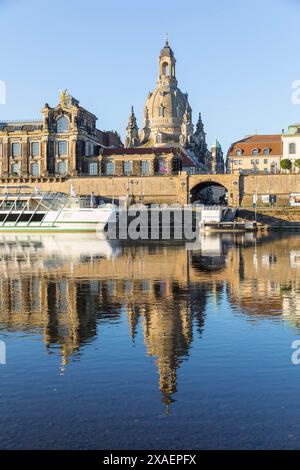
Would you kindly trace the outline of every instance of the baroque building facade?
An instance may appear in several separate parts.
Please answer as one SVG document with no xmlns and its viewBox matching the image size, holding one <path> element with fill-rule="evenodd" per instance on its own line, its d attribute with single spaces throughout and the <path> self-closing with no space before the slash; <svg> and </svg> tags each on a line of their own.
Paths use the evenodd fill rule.
<svg viewBox="0 0 300 470">
<path fill-rule="evenodd" d="M 116 132 L 103 132 L 96 128 L 96 116 L 79 105 L 78 101 L 65 91 L 61 92 L 59 104 L 53 108 L 46 103 L 42 111 L 42 121 L 12 121 L 0 122 L 0 177 L 5 179 L 16 178 L 36 178 L 52 176 L 66 177 L 71 176 L 78 176 L 82 174 L 98 174 L 98 169 L 91 157 L 99 155 L 100 149 L 104 147 L 118 147 L 122 145 L 120 138 Z"/>
<path fill-rule="evenodd" d="M 203 121 L 200 113 L 195 131 L 192 120 L 192 110 L 188 98 L 188 94 L 183 92 L 179 89 L 176 77 L 176 60 L 173 51 L 169 45 L 167 38 L 165 44 L 160 53 L 159 61 L 157 85 L 154 91 L 149 93 L 144 107 L 142 129 L 139 131 L 133 109 L 131 111 L 127 128 L 125 146 L 128 147 L 181 147 L 189 156 L 194 165 L 195 169 L 205 172 L 211 172 L 211 155 L 207 147 Z"/>
</svg>

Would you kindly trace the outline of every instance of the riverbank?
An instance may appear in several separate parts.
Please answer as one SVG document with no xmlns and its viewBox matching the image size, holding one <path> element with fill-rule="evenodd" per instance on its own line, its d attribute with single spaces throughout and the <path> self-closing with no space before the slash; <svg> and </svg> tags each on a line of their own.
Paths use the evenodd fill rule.
<svg viewBox="0 0 300 470">
<path fill-rule="evenodd" d="M 257 221 L 258 227 L 263 227 L 269 229 L 295 229 L 300 230 L 300 208 L 288 207 L 272 207 L 267 208 L 257 208 L 256 212 L 254 208 L 242 208 L 238 210 L 237 215 L 237 220 L 252 221 Z"/>
</svg>

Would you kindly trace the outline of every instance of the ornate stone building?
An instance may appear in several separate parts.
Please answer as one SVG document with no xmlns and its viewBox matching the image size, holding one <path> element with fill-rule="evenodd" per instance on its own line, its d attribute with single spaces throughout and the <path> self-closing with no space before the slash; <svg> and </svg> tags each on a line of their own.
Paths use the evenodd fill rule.
<svg viewBox="0 0 300 470">
<path fill-rule="evenodd" d="M 102 132 L 96 128 L 96 116 L 80 106 L 78 101 L 65 91 L 61 92 L 59 104 L 53 108 L 46 103 L 42 111 L 42 120 L 26 122 L 0 122 L 0 175 L 1 179 L 22 178 L 36 178 L 52 176 L 76 176 L 84 173 L 97 175 L 99 169 L 91 157 L 99 155 L 101 147 L 122 146 L 119 136 L 113 132 Z"/>
<path fill-rule="evenodd" d="M 159 65 L 157 85 L 154 91 L 149 93 L 146 102 L 144 110 L 142 127 L 139 133 L 134 113 L 132 109 L 129 119 L 129 123 L 126 130 L 126 147 L 159 147 L 174 146 L 181 147 L 186 150 L 197 169 L 204 171 L 210 171 L 211 165 L 211 156 L 206 144 L 206 136 L 201 116 L 200 114 L 195 133 L 192 118 L 192 110 L 188 98 L 188 94 L 181 91 L 178 87 L 178 83 L 176 77 L 176 59 L 167 39 L 159 57 Z"/>
</svg>

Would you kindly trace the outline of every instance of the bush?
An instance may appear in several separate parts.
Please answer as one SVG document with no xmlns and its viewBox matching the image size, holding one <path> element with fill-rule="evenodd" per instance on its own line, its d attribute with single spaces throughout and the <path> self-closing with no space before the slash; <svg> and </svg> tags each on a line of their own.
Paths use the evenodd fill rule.
<svg viewBox="0 0 300 470">
<path fill-rule="evenodd" d="M 297 159 L 295 162 L 295 166 L 296 168 L 300 168 L 300 159 Z"/>
<path fill-rule="evenodd" d="M 285 160 L 281 160 L 280 165 L 282 169 L 286 170 L 290 170 L 292 168 L 292 164 L 290 160 L 288 159 L 283 159 Z"/>
</svg>

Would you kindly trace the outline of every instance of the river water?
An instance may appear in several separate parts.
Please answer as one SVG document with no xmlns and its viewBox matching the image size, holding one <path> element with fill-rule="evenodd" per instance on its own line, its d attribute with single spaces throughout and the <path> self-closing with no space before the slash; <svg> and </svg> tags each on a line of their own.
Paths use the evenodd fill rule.
<svg viewBox="0 0 300 470">
<path fill-rule="evenodd" d="M 92 235 L 23 235 L 0 236 L 0 337 L 4 364 L 0 365 L 0 449 L 247 449 L 300 449 L 300 365 L 296 365 L 298 356 L 291 346 L 300 338 L 300 236 L 296 234 L 264 235 L 243 234 L 202 237 L 194 250 L 182 243 L 117 244 L 98 239 Z"/>
</svg>

